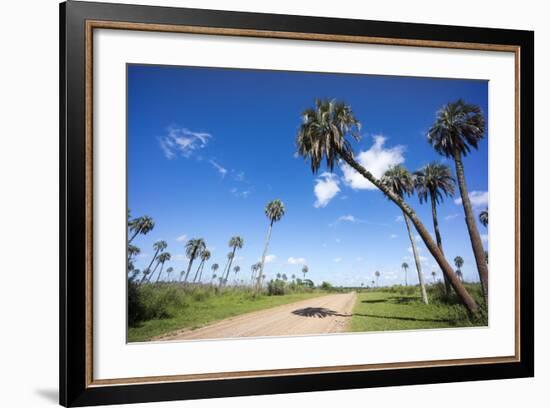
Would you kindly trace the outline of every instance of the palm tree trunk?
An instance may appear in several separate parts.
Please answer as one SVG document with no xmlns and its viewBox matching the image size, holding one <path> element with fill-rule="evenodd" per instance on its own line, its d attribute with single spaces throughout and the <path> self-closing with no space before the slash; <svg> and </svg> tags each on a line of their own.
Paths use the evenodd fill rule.
<svg viewBox="0 0 550 408">
<path fill-rule="evenodd" d="M 266 237 L 264 249 L 261 260 L 261 264 L 257 283 L 257 290 L 259 290 L 261 285 L 261 278 L 263 275 L 265 259 L 266 258 L 269 244 L 272 231 L 273 221 L 271 221 L 269 226 L 267 235 Z"/>
<path fill-rule="evenodd" d="M 139 234 L 140 230 L 141 229 L 137 229 L 129 240 L 128 243 L 129 245 L 132 242 L 135 237 Z"/>
<path fill-rule="evenodd" d="M 200 270 L 200 272 L 198 278 L 198 282 L 200 283 L 202 279 L 203 269 L 204 271 L 205 263 L 207 261 L 204 261 L 202 266 Z"/>
<path fill-rule="evenodd" d="M 408 216 L 423 240 L 427 248 L 438 264 L 443 272 L 449 279 L 452 286 L 460 300 L 471 314 L 478 315 L 479 311 L 479 307 L 456 276 L 453 269 L 435 243 L 431 237 L 428 231 L 419 219 L 414 211 L 407 205 L 403 199 L 395 194 L 386 187 L 368 171 L 364 167 L 357 163 L 351 155 L 344 152 L 340 152 L 340 156 L 353 168 L 378 188 L 391 200 Z"/>
<path fill-rule="evenodd" d="M 193 283 L 195 283 L 197 279 L 199 272 L 200 269 L 204 262 L 204 260 L 201 260 L 201 261 L 196 271 L 195 275 L 193 279 Z"/>
<path fill-rule="evenodd" d="M 194 259 L 195 259 L 196 251 L 194 251 L 191 256 L 189 262 L 188 267 L 186 272 L 185 277 L 183 282 L 186 283 L 192 266 Z M 181 281 L 181 276 L 180 279 Z"/>
<path fill-rule="evenodd" d="M 454 155 L 457 177 L 465 215 L 465 219 L 470 237 L 471 243 L 475 258 L 484 297 L 485 303 L 488 304 L 488 268 L 486 263 L 484 250 L 480 235 L 476 224 L 467 190 L 464 172 L 464 169 L 460 152 L 456 151 Z"/>
<path fill-rule="evenodd" d="M 421 266 L 417 251 L 415 240 L 410 227 L 410 223 L 407 215 L 404 212 L 403 215 L 406 225 L 411 244 L 412 249 L 416 267 L 418 275 L 421 292 L 422 299 L 425 304 L 428 304 L 428 300 L 424 282 L 424 278 L 422 273 Z"/>
<path fill-rule="evenodd" d="M 236 250 L 236 246 L 234 246 L 233 249 L 231 258 L 228 261 L 227 269 L 224 280 L 224 285 L 226 285 L 229 278 L 231 268 L 232 264 L 235 254 Z"/>
<path fill-rule="evenodd" d="M 155 282 L 156 283 L 158 283 L 160 278 L 162 274 L 164 263 L 163 261 L 161 264 L 161 267 L 159 273 Z"/>
<path fill-rule="evenodd" d="M 444 256 L 444 252 L 442 246 L 442 241 L 439 229 L 438 222 L 436 205 L 436 201 L 434 195 L 430 192 L 431 203 L 432 209 L 432 215 L 435 235 L 437 244 L 440 251 Z M 443 273 L 445 288 L 445 294 L 448 296 L 451 292 L 451 286 L 447 276 Z"/>
<path fill-rule="evenodd" d="M 150 273 L 148 278 L 147 281 L 149 284 L 151 281 L 152 277 L 157 269 L 158 269 L 158 267 L 161 262 L 159 261 L 157 261 L 157 265 L 156 263 L 155 267 L 151 273 Z"/>
</svg>

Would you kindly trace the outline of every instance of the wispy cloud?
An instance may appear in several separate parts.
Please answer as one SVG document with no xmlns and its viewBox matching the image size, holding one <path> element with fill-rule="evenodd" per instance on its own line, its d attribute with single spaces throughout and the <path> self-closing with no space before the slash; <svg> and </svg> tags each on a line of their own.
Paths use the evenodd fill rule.
<svg viewBox="0 0 550 408">
<path fill-rule="evenodd" d="M 242 190 L 235 187 L 233 188 L 231 188 L 230 191 L 235 197 L 242 198 L 248 198 L 248 197 L 251 193 L 251 191 L 249 190 Z"/>
<path fill-rule="evenodd" d="M 324 172 L 316 179 L 316 183 L 314 187 L 314 193 L 316 197 L 316 200 L 314 204 L 314 208 L 319 208 L 326 207 L 331 200 L 337 195 L 340 190 L 339 186 L 339 182 L 336 176 L 332 173 Z"/>
<path fill-rule="evenodd" d="M 287 261 L 288 264 L 295 265 L 302 265 L 306 263 L 306 262 L 305 258 L 301 257 L 297 258 L 293 257 L 289 257 Z"/>
<path fill-rule="evenodd" d="M 385 171 L 394 165 L 400 164 L 404 162 L 404 158 L 405 146 L 400 145 L 390 148 L 383 148 L 387 139 L 382 135 L 373 136 L 374 142 L 370 149 L 358 153 L 355 158 L 360 164 L 372 173 L 374 177 L 379 178 L 383 175 Z M 343 174 L 344 183 L 353 189 L 362 189 L 373 190 L 377 188 L 374 185 L 346 163 L 342 163 L 341 167 Z"/>
<path fill-rule="evenodd" d="M 185 234 L 183 234 L 179 236 L 176 239 L 176 241 L 181 242 L 183 242 L 187 240 L 187 235 Z"/>
<path fill-rule="evenodd" d="M 488 243 L 489 238 L 488 234 L 482 234 L 480 235 L 482 242 L 487 243 Z"/>
<path fill-rule="evenodd" d="M 272 254 L 268 254 L 270 255 L 266 255 L 265 260 L 265 262 L 266 264 L 273 263 L 276 259 L 277 258 L 276 255 Z M 262 259 L 258 260 L 261 261 L 261 260 Z"/>
<path fill-rule="evenodd" d="M 215 161 L 213 160 L 209 160 L 210 164 L 216 169 L 223 179 L 226 175 L 228 172 L 228 170 Z"/>
<path fill-rule="evenodd" d="M 391 234 L 390 237 L 392 239 L 394 239 L 398 237 L 399 236 L 395 234 Z"/>
<path fill-rule="evenodd" d="M 444 217 L 444 219 L 448 221 L 456 218 L 461 214 L 458 213 L 452 213 L 454 214 L 450 214 Z"/>
<path fill-rule="evenodd" d="M 342 258 L 338 257 L 336 258 L 335 259 L 334 257 L 333 262 L 338 263 L 342 261 Z"/>
<path fill-rule="evenodd" d="M 468 194 L 471 203 L 473 207 L 478 208 L 483 207 L 488 205 L 488 202 L 489 196 L 487 191 L 473 191 Z M 460 205 L 462 204 L 462 198 L 458 198 L 454 200 L 455 204 Z"/>
<path fill-rule="evenodd" d="M 159 145 L 164 154 L 167 159 L 173 159 L 180 155 L 186 158 L 190 157 L 199 150 L 207 146 L 209 139 L 212 137 L 210 133 L 192 131 L 186 128 L 172 127 L 168 127 L 166 135 L 159 138 Z"/>
<path fill-rule="evenodd" d="M 395 217 L 395 222 L 403 222 L 404 220 L 403 216 L 401 215 L 399 215 Z"/>
</svg>

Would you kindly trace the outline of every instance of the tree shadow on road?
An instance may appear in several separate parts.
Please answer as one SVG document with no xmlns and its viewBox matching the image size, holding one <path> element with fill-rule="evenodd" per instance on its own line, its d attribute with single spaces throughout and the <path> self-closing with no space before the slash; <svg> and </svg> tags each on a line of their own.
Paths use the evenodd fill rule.
<svg viewBox="0 0 550 408">
<path fill-rule="evenodd" d="M 429 322 L 434 323 L 443 323 L 452 324 L 454 321 L 451 319 L 430 319 L 422 318 L 408 317 L 400 316 L 378 315 L 374 314 L 354 313 L 353 316 L 357 316 L 370 318 L 389 319 L 399 320 L 406 321 Z"/>
<path fill-rule="evenodd" d="M 305 308 L 299 309 L 292 311 L 293 314 L 304 317 L 325 318 L 330 316 L 347 317 L 351 317 L 351 314 L 343 314 L 333 310 L 327 308 L 317 307 L 309 307 Z"/>
</svg>

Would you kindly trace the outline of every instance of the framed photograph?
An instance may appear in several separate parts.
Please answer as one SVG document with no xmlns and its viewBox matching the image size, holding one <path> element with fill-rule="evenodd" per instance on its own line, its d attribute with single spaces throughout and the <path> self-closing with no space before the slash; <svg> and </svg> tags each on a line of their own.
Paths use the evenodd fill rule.
<svg viewBox="0 0 550 408">
<path fill-rule="evenodd" d="M 534 376 L 533 150 L 534 32 L 523 31 L 68 1 L 61 4 L 60 209 L 60 403 L 66 407 L 524 377 Z"/>
</svg>

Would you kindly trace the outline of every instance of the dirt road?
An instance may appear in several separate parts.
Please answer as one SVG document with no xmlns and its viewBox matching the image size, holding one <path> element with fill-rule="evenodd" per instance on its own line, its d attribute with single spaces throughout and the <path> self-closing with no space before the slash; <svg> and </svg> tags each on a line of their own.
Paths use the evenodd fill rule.
<svg viewBox="0 0 550 408">
<path fill-rule="evenodd" d="M 350 293 L 329 295 L 280 306 L 260 311 L 245 314 L 220 321 L 211 325 L 194 330 L 184 330 L 155 338 L 154 340 L 175 340 L 198 339 L 226 338 L 297 335 L 343 332 L 351 319 L 351 313 L 356 300 L 356 292 Z"/>
</svg>

